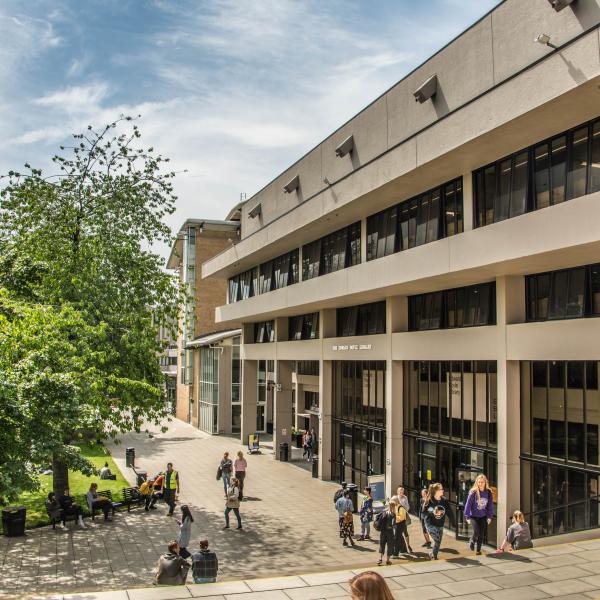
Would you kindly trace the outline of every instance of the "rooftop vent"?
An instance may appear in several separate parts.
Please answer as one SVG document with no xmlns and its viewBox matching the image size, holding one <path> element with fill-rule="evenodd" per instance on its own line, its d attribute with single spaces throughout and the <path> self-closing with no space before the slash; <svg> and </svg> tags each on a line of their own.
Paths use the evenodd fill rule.
<svg viewBox="0 0 600 600">
<path fill-rule="evenodd" d="M 422 103 L 431 98 L 436 94 L 437 90 L 437 75 L 434 74 L 421 85 L 413 94 L 417 102 Z"/>
<path fill-rule="evenodd" d="M 339 157 L 342 157 L 349 153 L 353 151 L 354 147 L 354 140 L 353 135 L 349 135 L 335 150 L 335 154 Z"/>
<path fill-rule="evenodd" d="M 290 193 L 293 191 L 298 189 L 300 182 L 300 180 L 299 175 L 297 175 L 291 179 L 283 188 L 284 192 L 286 193 Z"/>
</svg>

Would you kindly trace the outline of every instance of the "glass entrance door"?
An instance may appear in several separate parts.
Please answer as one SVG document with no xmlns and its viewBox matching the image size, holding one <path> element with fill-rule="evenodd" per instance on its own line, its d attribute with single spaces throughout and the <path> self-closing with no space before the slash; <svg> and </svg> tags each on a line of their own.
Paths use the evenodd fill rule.
<svg viewBox="0 0 600 600">
<path fill-rule="evenodd" d="M 257 404 L 257 418 L 256 431 L 261 433 L 265 433 L 267 428 L 266 425 L 266 404 Z"/>
<path fill-rule="evenodd" d="M 462 540 L 468 540 L 472 534 L 472 526 L 465 521 L 464 514 L 464 508 L 470 491 L 477 477 L 483 471 L 467 468 L 456 468 L 456 475 L 458 503 L 457 510 L 457 527 L 456 538 Z"/>
</svg>

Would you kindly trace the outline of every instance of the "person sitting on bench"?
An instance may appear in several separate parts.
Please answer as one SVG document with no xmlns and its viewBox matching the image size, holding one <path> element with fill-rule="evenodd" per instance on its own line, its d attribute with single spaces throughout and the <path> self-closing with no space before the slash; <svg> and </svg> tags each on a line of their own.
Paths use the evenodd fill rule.
<svg viewBox="0 0 600 600">
<path fill-rule="evenodd" d="M 112 503 L 110 499 L 104 496 L 98 495 L 97 490 L 98 485 L 96 483 L 92 483 L 89 490 L 86 495 L 89 508 L 92 513 L 97 508 L 101 509 L 104 514 L 104 521 L 110 521 L 109 513 L 112 509 Z"/>
<path fill-rule="evenodd" d="M 82 528 L 86 528 L 86 527 L 83 521 L 83 508 L 74 501 L 70 494 L 69 487 L 65 488 L 62 496 L 57 500 L 63 513 L 63 525 L 66 526 L 66 517 L 69 515 L 77 515 L 78 523 Z"/>
<path fill-rule="evenodd" d="M 156 509 L 155 505 L 159 498 L 160 494 L 154 492 L 154 486 L 152 481 L 147 479 L 143 482 L 139 488 L 139 492 L 142 497 L 144 497 L 145 503 L 145 511 L 153 510 Z"/>
</svg>

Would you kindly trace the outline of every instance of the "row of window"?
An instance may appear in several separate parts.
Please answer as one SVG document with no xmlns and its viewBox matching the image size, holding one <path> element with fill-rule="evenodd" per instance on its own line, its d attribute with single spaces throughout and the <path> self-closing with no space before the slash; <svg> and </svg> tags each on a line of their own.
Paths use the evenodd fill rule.
<svg viewBox="0 0 600 600">
<path fill-rule="evenodd" d="M 409 330 L 414 331 L 492 325 L 496 324 L 496 311 L 495 282 L 488 283 L 413 296 L 409 297 Z"/>
<path fill-rule="evenodd" d="M 459 233 L 463 232 L 463 218 L 462 177 L 440 186 L 368 217 L 367 222 L 367 261 L 382 257 Z"/>
<path fill-rule="evenodd" d="M 600 263 L 574 268 L 532 275 L 526 278 L 527 316 L 527 321 L 537 321 L 600 316 Z"/>
<path fill-rule="evenodd" d="M 596 119 L 495 162 L 474 172 L 474 191 L 476 227 L 487 225 L 600 190 L 600 119 Z"/>
<path fill-rule="evenodd" d="M 356 265 L 361 262 L 360 247 L 360 221 L 348 226 L 303 246 L 302 251 L 302 279 L 306 280 Z"/>
<path fill-rule="evenodd" d="M 319 338 L 319 312 L 302 315 L 289 317 L 288 322 L 288 340 L 302 340 L 315 339 Z"/>
<path fill-rule="evenodd" d="M 386 333 L 386 301 L 381 301 L 373 303 L 337 309 L 337 336 L 339 337 L 381 334 Z"/>
</svg>

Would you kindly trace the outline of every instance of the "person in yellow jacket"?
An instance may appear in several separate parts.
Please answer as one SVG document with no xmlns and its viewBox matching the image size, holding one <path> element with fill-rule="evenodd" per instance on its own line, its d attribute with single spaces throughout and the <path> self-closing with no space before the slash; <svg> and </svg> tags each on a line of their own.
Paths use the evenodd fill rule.
<svg viewBox="0 0 600 600">
<path fill-rule="evenodd" d="M 153 510 L 156 508 L 155 505 L 159 497 L 159 494 L 154 494 L 154 482 L 148 479 L 143 482 L 140 487 L 139 490 L 140 495 L 144 497 L 145 501 L 145 511 Z"/>
<path fill-rule="evenodd" d="M 168 516 L 172 516 L 174 511 L 176 499 L 180 492 L 180 484 L 178 472 L 173 469 L 173 463 L 168 463 L 166 472 L 164 473 L 164 477 L 162 489 L 162 497 L 169 506 Z"/>
</svg>

